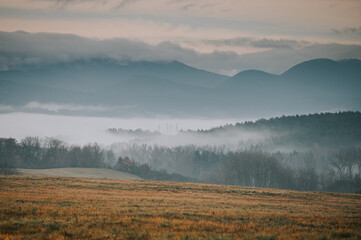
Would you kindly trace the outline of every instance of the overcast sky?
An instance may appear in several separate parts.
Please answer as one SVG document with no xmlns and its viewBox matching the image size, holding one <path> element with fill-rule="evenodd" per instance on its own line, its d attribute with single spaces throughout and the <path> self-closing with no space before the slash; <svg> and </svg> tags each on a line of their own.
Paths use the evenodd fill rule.
<svg viewBox="0 0 361 240">
<path fill-rule="evenodd" d="M 281 73 L 301 61 L 322 57 L 337 60 L 347 58 L 361 58 L 361 0 L 221 0 L 57 0 L 0 0 L 0 69 L 5 70 L 15 66 L 31 62 L 41 63 L 49 61 L 68 61 L 72 59 L 102 56 L 116 59 L 147 60 L 178 60 L 190 65 L 215 72 L 231 75 L 243 70 L 253 68 L 275 73 Z M 35 33 L 62 33 L 60 34 L 33 34 Z M 11 33 L 20 30 L 27 32 Z M 72 34 L 77 36 L 62 35 Z"/>
</svg>

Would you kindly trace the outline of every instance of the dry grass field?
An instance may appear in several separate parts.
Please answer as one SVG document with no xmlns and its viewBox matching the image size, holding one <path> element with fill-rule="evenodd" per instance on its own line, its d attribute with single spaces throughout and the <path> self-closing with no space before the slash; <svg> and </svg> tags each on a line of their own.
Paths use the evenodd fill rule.
<svg viewBox="0 0 361 240">
<path fill-rule="evenodd" d="M 351 194 L 325 193 L 302 192 L 201 184 L 160 182 L 137 180 L 120 180 L 38 176 L 0 176 L 0 239 L 361 239 L 361 195 Z"/>
<path fill-rule="evenodd" d="M 122 179 L 136 180 L 140 180 L 141 178 L 135 175 L 128 173 L 114 170 L 110 169 L 98 168 L 54 168 L 52 169 L 18 169 L 19 173 L 23 175 L 29 175 L 50 176 L 73 177 L 99 178 Z"/>
</svg>

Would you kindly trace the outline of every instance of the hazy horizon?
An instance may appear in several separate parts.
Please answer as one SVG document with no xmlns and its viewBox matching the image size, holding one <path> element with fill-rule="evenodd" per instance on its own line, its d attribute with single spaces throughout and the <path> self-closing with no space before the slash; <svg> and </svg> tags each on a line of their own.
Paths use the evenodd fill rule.
<svg viewBox="0 0 361 240">
<path fill-rule="evenodd" d="M 109 128 L 118 128 L 135 130 L 138 129 L 154 131 L 160 131 L 162 134 L 170 136 L 175 135 L 182 130 L 205 130 L 227 124 L 251 120 L 251 119 L 238 120 L 232 119 L 191 119 L 153 118 L 116 118 L 94 117 L 68 116 L 27 113 L 10 113 L 6 114 L 0 114 L 0 122 L 2 123 L 0 127 L 0 137 L 14 137 L 19 141 L 26 137 L 53 137 L 61 139 L 71 144 L 76 144 L 83 145 L 97 142 L 98 144 L 109 145 L 115 142 L 126 142 L 130 140 L 119 137 L 106 132 Z"/>
<path fill-rule="evenodd" d="M 59 137 L 71 143 L 82 144 L 92 141 L 107 144 L 119 140 L 104 132 L 109 128 L 156 130 L 171 136 L 181 129 L 205 129 L 250 120 L 300 114 L 361 110 L 361 14 L 361 2 L 350 0 L 342 1 L 273 1 L 245 2 L 226 0 L 221 3 L 213 0 L 198 1 L 158 0 L 150 2 L 143 0 L 109 0 L 103 1 L 83 0 L 6 0 L 0 2 L 0 136 L 20 139 L 27 136 Z"/>
</svg>

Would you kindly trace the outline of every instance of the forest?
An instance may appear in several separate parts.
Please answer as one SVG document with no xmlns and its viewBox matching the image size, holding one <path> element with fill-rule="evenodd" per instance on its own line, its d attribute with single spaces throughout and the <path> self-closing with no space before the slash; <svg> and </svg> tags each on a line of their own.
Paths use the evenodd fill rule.
<svg viewBox="0 0 361 240">
<path fill-rule="evenodd" d="M 12 138 L 0 138 L 0 170 L 2 174 L 11 174 L 16 173 L 16 168 L 49 168 L 72 167 L 110 168 L 131 173 L 139 176 L 144 179 L 172 181 L 181 181 L 272 188 L 311 191 L 356 192 L 361 190 L 361 112 L 340 112 L 290 116 L 260 120 L 253 122 L 237 123 L 207 130 L 191 131 L 182 131 L 175 137 L 182 136 L 202 137 L 205 141 L 204 145 L 191 144 L 172 146 L 159 145 L 151 142 L 139 142 L 135 141 L 114 143 L 108 146 L 101 146 L 96 143 L 81 146 L 71 145 L 60 139 L 50 138 L 27 137 L 18 141 Z M 247 134 L 252 133 L 261 133 L 265 136 L 256 140 L 241 140 L 233 148 L 225 144 L 213 145 L 207 145 L 206 138 L 219 138 L 219 142 L 226 141 L 227 136 Z M 161 134 L 147 131 L 133 130 L 112 129 L 113 134 L 125 134 L 137 137 L 156 138 Z"/>
</svg>

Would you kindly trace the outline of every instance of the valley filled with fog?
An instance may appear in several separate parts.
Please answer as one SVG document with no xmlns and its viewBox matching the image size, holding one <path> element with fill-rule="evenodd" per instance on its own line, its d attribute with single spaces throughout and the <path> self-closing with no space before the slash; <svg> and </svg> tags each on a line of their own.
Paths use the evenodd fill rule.
<svg viewBox="0 0 361 240">
<path fill-rule="evenodd" d="M 1 114 L 0 156 L 5 166 L 20 168 L 60 168 L 64 167 L 109 168 L 133 174 L 145 179 L 154 180 L 197 182 L 300 190 L 353 192 L 357 190 L 360 182 L 361 158 L 361 112 L 336 112 L 285 116 L 253 120 L 220 119 L 132 118 L 127 119 L 111 118 L 50 115 L 29 113 L 17 113 Z"/>
<path fill-rule="evenodd" d="M 294 1 L 178 0 L 0 0 L 0 239 L 338 239 L 361 239 L 361 0 Z"/>
<path fill-rule="evenodd" d="M 65 141 L 71 144 L 84 145 L 90 143 L 97 143 L 101 145 L 109 145 L 116 142 L 127 142 L 136 140 L 134 136 L 118 135 L 112 134 L 106 130 L 113 128 L 132 129 L 132 130 L 139 129 L 152 131 L 156 131 L 162 133 L 156 138 L 148 139 L 148 144 L 157 143 L 162 145 L 203 144 L 200 142 L 194 142 L 190 139 L 178 142 L 175 137 L 179 131 L 194 130 L 200 129 L 204 130 L 223 125 L 239 122 L 251 119 L 196 119 L 156 118 L 113 118 L 99 117 L 69 116 L 53 115 L 30 113 L 9 113 L 7 114 L 0 114 L 0 137 L 12 137 L 20 140 L 29 136 L 37 136 L 43 138 L 57 138 Z M 203 145 L 210 144 L 205 140 Z M 147 139 L 142 140 L 147 142 Z"/>
<path fill-rule="evenodd" d="M 357 55 L 349 54 L 337 57 L 321 54 L 314 58 L 306 57 L 284 65 L 281 70 L 254 67 L 245 69 L 240 65 L 237 70 L 226 73 L 220 68 L 202 69 L 181 58 L 167 58 L 130 57 L 121 50 L 130 49 L 132 42 L 120 40 L 96 40 L 62 34 L 15 32 L 0 32 L 0 38 L 8 44 L 0 47 L 0 129 L 0 172 L 11 172 L 17 168 L 109 168 L 136 175 L 141 178 L 151 180 L 182 181 L 298 190 L 354 192 L 361 187 L 361 94 L 361 61 Z M 136 51 L 149 49 L 148 54 L 153 55 L 161 50 L 171 50 L 176 55 L 173 44 L 153 46 L 138 42 Z M 346 53 L 358 53 L 359 46 L 338 45 L 335 50 Z M 207 53 L 199 56 L 198 62 L 206 59 Z M 290 42 L 274 42 L 289 47 Z M 262 58 L 266 52 L 258 52 L 257 57 Z M 299 51 L 294 48 L 293 55 L 298 56 Z M 273 65 L 278 61 L 270 60 L 269 64 Z"/>
<path fill-rule="evenodd" d="M 88 59 L 77 59 L 73 61 L 17 67 L 0 72 L 0 172 L 11 172 L 18 168 L 108 168 L 129 173 L 148 180 L 196 182 L 245 186 L 314 191 L 354 192 L 359 190 L 361 183 L 361 117 L 360 111 L 361 95 L 361 59 L 332 60 L 328 59 L 314 59 L 300 63 L 277 75 L 257 70 L 247 70 L 228 76 L 195 68 L 178 61 L 121 61 L 110 58 L 95 57 Z M 4 34 L 10 39 L 21 37 L 23 33 Z M 30 39 L 42 36 L 29 34 Z"/>
</svg>

